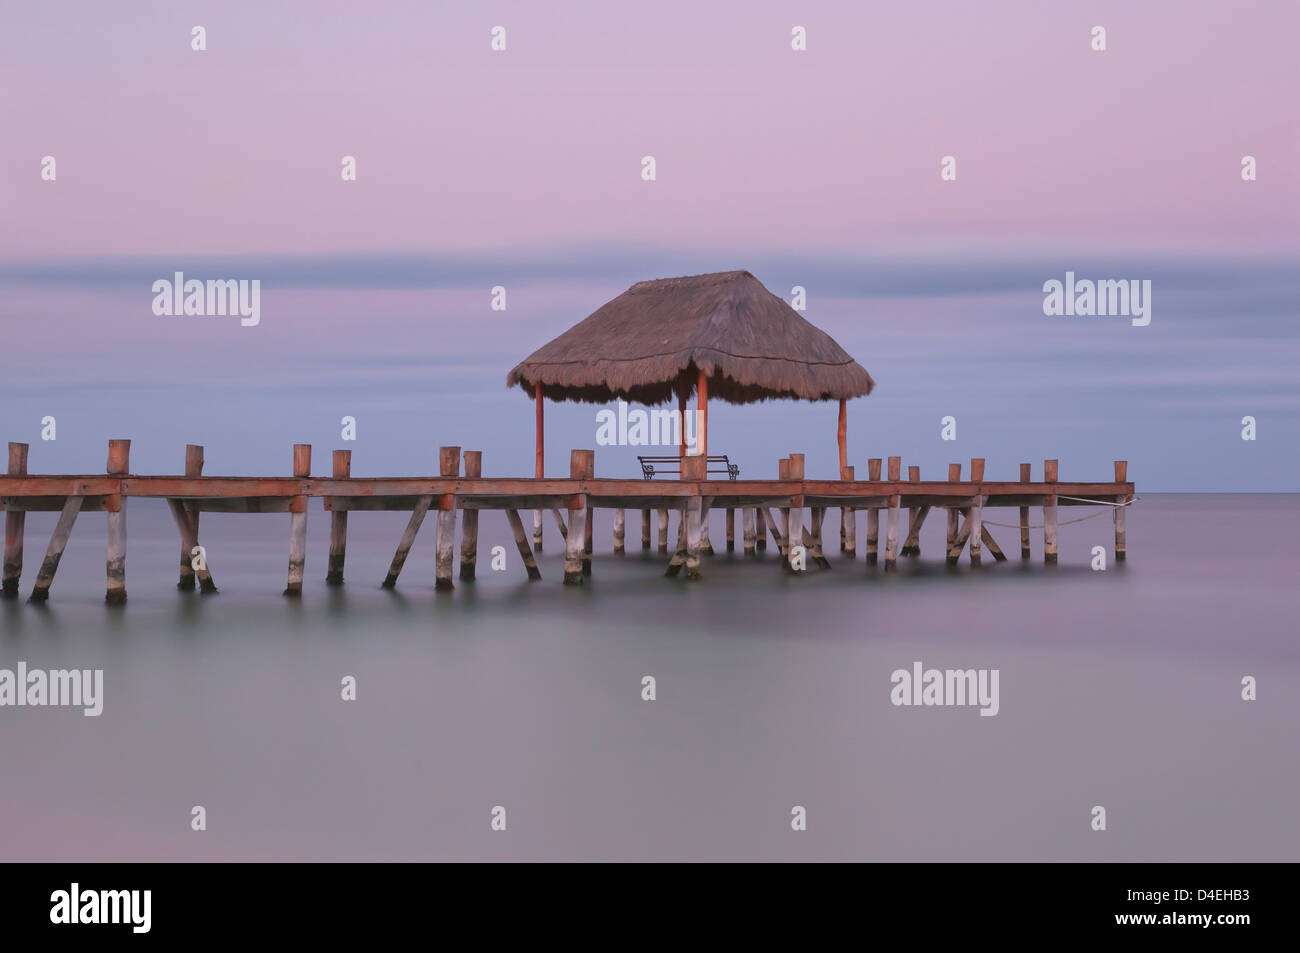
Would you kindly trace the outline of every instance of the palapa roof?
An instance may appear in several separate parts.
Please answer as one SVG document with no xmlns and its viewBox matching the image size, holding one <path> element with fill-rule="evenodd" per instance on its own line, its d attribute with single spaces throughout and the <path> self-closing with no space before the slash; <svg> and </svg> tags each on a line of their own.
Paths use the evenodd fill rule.
<svg viewBox="0 0 1300 953">
<path fill-rule="evenodd" d="M 508 373 L 507 386 L 519 386 L 531 395 L 539 381 L 546 399 L 604 403 L 620 397 L 631 402 L 654 405 L 696 389 L 698 368 L 707 374 L 709 397 L 737 404 L 776 398 L 819 400 L 847 399 L 869 394 L 875 385 L 870 375 L 827 334 L 808 322 L 785 301 L 768 291 L 751 273 L 742 270 L 639 282 L 531 355 Z"/>
</svg>

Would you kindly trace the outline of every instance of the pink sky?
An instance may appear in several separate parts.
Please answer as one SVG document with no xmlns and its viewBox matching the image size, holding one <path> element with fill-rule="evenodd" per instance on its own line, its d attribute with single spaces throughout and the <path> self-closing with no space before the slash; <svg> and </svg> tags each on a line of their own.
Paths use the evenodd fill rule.
<svg viewBox="0 0 1300 953">
<path fill-rule="evenodd" d="M 0 154 L 0 260 L 168 252 L 225 253 L 490 249 L 610 240 L 695 246 L 875 250 L 1066 246 L 1224 251 L 1295 250 L 1298 75 L 1293 58 L 1300 8 L 1296 3 L 794 3 L 603 5 L 569 3 L 390 4 L 385 14 L 357 3 L 28 4 L 8 11 L 0 33 L 0 123 L 6 132 Z M 343 154 L 357 156 L 360 181 L 344 184 L 338 174 Z M 1108 52 L 1091 52 L 1088 31 L 1097 23 L 1108 28 Z M 58 159 L 58 182 L 40 182 L 39 162 L 47 153 Z M 957 156 L 958 182 L 939 182 L 939 158 Z M 1259 159 L 1260 181 L 1240 181 L 1241 156 Z M 207 27 L 207 52 L 189 50 L 190 27 Z M 640 158 L 656 156 L 659 181 L 641 182 Z M 489 50 L 489 30 L 507 27 L 508 51 Z M 790 29 L 808 28 L 808 52 L 790 50 Z"/>
</svg>

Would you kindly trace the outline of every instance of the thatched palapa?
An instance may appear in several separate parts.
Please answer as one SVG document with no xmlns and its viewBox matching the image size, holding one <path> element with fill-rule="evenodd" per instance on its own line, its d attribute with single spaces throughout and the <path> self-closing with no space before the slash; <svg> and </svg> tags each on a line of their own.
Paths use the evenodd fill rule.
<svg viewBox="0 0 1300 953">
<path fill-rule="evenodd" d="M 811 324 L 782 299 L 771 293 L 748 270 L 639 282 L 528 357 L 508 373 L 507 383 L 535 396 L 538 384 L 545 399 L 604 403 L 618 398 L 651 405 L 690 395 L 704 376 L 709 396 L 740 404 L 769 399 L 844 400 L 869 394 L 875 384 L 869 374 L 827 334 Z"/>
</svg>

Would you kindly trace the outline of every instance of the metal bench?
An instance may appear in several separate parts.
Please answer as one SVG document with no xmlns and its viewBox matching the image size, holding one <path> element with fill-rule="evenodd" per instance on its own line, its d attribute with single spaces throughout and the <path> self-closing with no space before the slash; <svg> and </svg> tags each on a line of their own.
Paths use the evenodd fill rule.
<svg viewBox="0 0 1300 953">
<path fill-rule="evenodd" d="M 680 474 L 681 457 L 677 456 L 638 456 L 644 479 L 651 480 L 658 474 Z M 731 481 L 738 479 L 740 466 L 731 462 L 727 455 L 711 456 L 707 457 L 706 473 L 726 473 Z"/>
</svg>

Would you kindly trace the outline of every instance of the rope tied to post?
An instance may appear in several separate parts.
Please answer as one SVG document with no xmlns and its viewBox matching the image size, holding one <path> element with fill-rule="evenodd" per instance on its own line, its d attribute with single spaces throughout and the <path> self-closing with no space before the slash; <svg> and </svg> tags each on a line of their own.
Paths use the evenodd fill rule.
<svg viewBox="0 0 1300 953">
<path fill-rule="evenodd" d="M 1118 503 L 1108 501 L 1092 500 L 1061 495 L 1057 498 L 1083 503 L 1109 507 L 1113 510 L 1129 506 L 1138 501 L 1139 497 L 1135 496 L 1132 500 Z M 1040 529 L 1045 528 L 1044 524 L 1011 524 L 996 522 L 984 519 L 981 524 L 1014 529 Z M 1100 510 L 1086 516 L 1058 522 L 1058 525 L 1069 525 L 1085 521 L 1104 514 L 1107 510 Z"/>
</svg>

